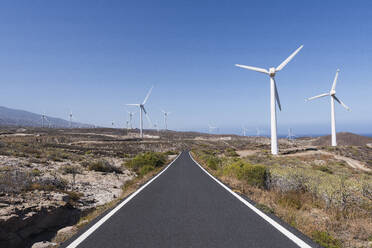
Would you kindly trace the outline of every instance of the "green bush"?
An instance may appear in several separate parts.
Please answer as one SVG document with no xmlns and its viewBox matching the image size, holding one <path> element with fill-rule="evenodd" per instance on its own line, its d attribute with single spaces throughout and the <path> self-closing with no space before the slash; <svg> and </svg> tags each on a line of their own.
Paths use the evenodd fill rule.
<svg viewBox="0 0 372 248">
<path fill-rule="evenodd" d="M 249 184 L 254 186 L 263 187 L 265 186 L 265 182 L 267 174 L 266 166 L 262 165 L 255 165 L 247 164 L 247 163 L 242 166 L 239 175 L 238 173 L 238 178 L 244 180 Z"/>
<path fill-rule="evenodd" d="M 137 173 L 139 173 L 141 168 L 145 166 L 153 166 L 154 168 L 163 166 L 166 162 L 166 156 L 162 153 L 151 152 L 148 152 L 140 154 L 137 155 L 131 160 L 126 163 L 126 166 L 131 169 Z"/>
<path fill-rule="evenodd" d="M 328 232 L 324 231 L 314 231 L 312 234 L 312 238 L 319 244 L 325 248 L 341 248 L 341 241 L 338 240 L 331 236 Z"/>
<path fill-rule="evenodd" d="M 106 160 L 101 159 L 101 160 L 96 161 L 89 165 L 88 168 L 90 170 L 92 170 L 102 172 L 111 172 L 122 173 L 121 169 L 116 167 Z"/>
<path fill-rule="evenodd" d="M 239 156 L 233 148 L 227 148 L 225 151 L 225 155 L 228 157 L 237 157 Z"/>
<path fill-rule="evenodd" d="M 229 164 L 223 168 L 223 175 L 231 177 L 235 177 L 239 178 L 239 176 L 241 173 L 241 169 L 245 163 L 241 160 L 240 160 L 233 163 Z"/>
<path fill-rule="evenodd" d="M 143 176 L 144 175 L 155 169 L 155 167 L 151 165 L 144 165 L 146 166 L 141 167 L 139 171 L 139 174 Z"/>
<path fill-rule="evenodd" d="M 217 157 L 209 156 L 211 157 L 208 157 L 207 161 L 207 165 L 210 169 L 217 170 L 221 162 L 219 158 Z"/>
</svg>

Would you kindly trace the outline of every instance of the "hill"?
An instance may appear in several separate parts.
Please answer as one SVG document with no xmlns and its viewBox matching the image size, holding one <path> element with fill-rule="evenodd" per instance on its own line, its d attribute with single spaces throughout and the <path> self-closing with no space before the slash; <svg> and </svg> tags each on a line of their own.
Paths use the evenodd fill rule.
<svg viewBox="0 0 372 248">
<path fill-rule="evenodd" d="M 372 138 L 370 137 L 363 136 L 347 132 L 339 132 L 341 133 L 337 133 L 337 144 L 340 145 L 348 145 L 359 146 L 363 146 L 369 143 L 372 143 Z M 328 136 L 321 136 L 316 139 L 312 142 L 314 144 L 312 145 L 323 146 L 330 146 L 331 144 L 331 135 L 326 135 Z"/>
<path fill-rule="evenodd" d="M 1 106 L 0 107 L 0 126 L 18 126 L 39 127 L 42 125 L 41 121 L 42 115 L 22 110 L 13 109 Z M 59 118 L 52 117 L 46 116 L 47 120 L 45 126 L 51 125 L 50 127 L 60 128 L 69 127 L 70 125 L 69 121 Z M 92 125 L 85 124 L 76 122 L 72 122 L 72 127 L 92 127 Z"/>
</svg>

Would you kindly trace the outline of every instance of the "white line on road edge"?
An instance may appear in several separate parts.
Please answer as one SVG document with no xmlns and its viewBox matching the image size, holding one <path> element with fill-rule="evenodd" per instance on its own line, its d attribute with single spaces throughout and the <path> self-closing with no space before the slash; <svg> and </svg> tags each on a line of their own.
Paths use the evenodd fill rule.
<svg viewBox="0 0 372 248">
<path fill-rule="evenodd" d="M 196 161 L 194 159 L 189 152 L 189 155 L 194 162 L 208 175 L 225 189 L 233 195 L 251 209 L 257 214 L 272 225 L 273 226 L 279 231 L 291 240 L 300 247 L 305 248 L 311 248 L 311 246 L 310 246 L 302 240 L 289 231 L 281 225 L 272 219 L 254 206 L 244 199 L 221 182 L 213 176 L 206 170 Z"/>
<path fill-rule="evenodd" d="M 132 194 L 126 199 L 107 214 L 91 227 L 81 235 L 69 245 L 65 248 L 74 248 L 76 247 L 89 236 L 105 222 L 119 210 L 134 197 L 139 193 L 152 182 L 168 169 L 178 158 L 182 153 L 180 153 L 167 167 L 149 181 Z"/>
</svg>

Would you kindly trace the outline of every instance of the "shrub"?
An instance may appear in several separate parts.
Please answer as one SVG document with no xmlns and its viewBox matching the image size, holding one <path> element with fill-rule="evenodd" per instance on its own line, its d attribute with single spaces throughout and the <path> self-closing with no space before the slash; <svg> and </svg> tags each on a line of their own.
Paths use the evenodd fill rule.
<svg viewBox="0 0 372 248">
<path fill-rule="evenodd" d="M 262 165 L 252 165 L 245 163 L 241 168 L 238 178 L 244 180 L 249 184 L 254 186 L 263 187 L 265 186 L 265 182 L 267 174 L 266 166 Z"/>
<path fill-rule="evenodd" d="M 139 174 L 142 176 L 155 169 L 155 167 L 151 165 L 146 165 L 142 167 L 141 167 L 139 171 Z"/>
<path fill-rule="evenodd" d="M 77 166 L 71 165 L 67 165 L 63 167 L 62 168 L 62 173 L 65 174 L 81 174 L 81 171 L 79 167 Z"/>
<path fill-rule="evenodd" d="M 147 165 L 149 166 L 153 166 L 154 168 L 163 166 L 166 162 L 166 158 L 164 154 L 160 153 L 152 152 L 147 152 L 145 153 L 139 154 L 135 156 L 132 160 L 128 161 L 126 164 L 127 167 L 133 170 L 137 173 L 139 172 L 141 168 Z"/>
<path fill-rule="evenodd" d="M 41 175 L 41 171 L 39 169 L 35 168 L 31 170 L 31 175 L 34 176 L 40 176 Z"/>
<path fill-rule="evenodd" d="M 217 157 L 211 156 L 207 159 L 207 163 L 206 161 L 208 167 L 214 170 L 217 170 L 221 162 L 219 158 Z"/>
<path fill-rule="evenodd" d="M 163 154 L 165 155 L 177 155 L 178 154 L 177 151 L 168 151 Z"/>
<path fill-rule="evenodd" d="M 302 206 L 302 200 L 300 194 L 302 194 L 297 192 L 291 191 L 293 192 L 290 192 L 282 194 L 278 202 L 282 207 L 296 209 L 300 209 Z"/>
<path fill-rule="evenodd" d="M 225 155 L 228 157 L 237 157 L 239 156 L 233 148 L 227 148 L 225 151 Z"/>
<path fill-rule="evenodd" d="M 113 172 L 118 173 L 122 173 L 121 169 L 117 167 L 116 167 L 106 160 L 102 159 L 100 160 L 98 160 L 89 165 L 88 168 L 90 170 L 102 172 L 106 172 L 110 173 Z"/>
<path fill-rule="evenodd" d="M 228 165 L 223 168 L 223 175 L 231 177 L 239 177 L 241 169 L 241 167 L 245 164 L 242 160 L 238 160 L 240 161 L 237 161 Z"/>
<path fill-rule="evenodd" d="M 317 169 L 321 171 L 329 174 L 333 174 L 333 171 L 328 167 L 324 165 L 322 165 L 316 168 Z"/>
<path fill-rule="evenodd" d="M 319 244 L 325 248 L 341 248 L 342 246 L 341 241 L 338 240 L 331 236 L 328 232 L 324 231 L 314 231 L 312 234 L 312 238 Z"/>
</svg>

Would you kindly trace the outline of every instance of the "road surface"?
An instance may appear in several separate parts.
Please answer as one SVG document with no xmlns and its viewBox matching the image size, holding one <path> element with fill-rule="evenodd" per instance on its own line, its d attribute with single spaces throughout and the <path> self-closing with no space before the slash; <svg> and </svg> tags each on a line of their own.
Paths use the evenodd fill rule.
<svg viewBox="0 0 372 248">
<path fill-rule="evenodd" d="M 284 228 L 301 241 L 307 243 L 296 243 L 291 236 L 285 235 L 218 183 L 199 167 L 191 158 L 188 152 L 183 152 L 165 171 L 150 183 L 98 227 L 91 227 L 89 235 L 83 231 L 66 243 L 62 247 L 97 248 L 149 247 L 153 248 L 176 247 L 263 247 L 314 247 L 314 244 L 298 232 L 286 226 Z"/>
</svg>

